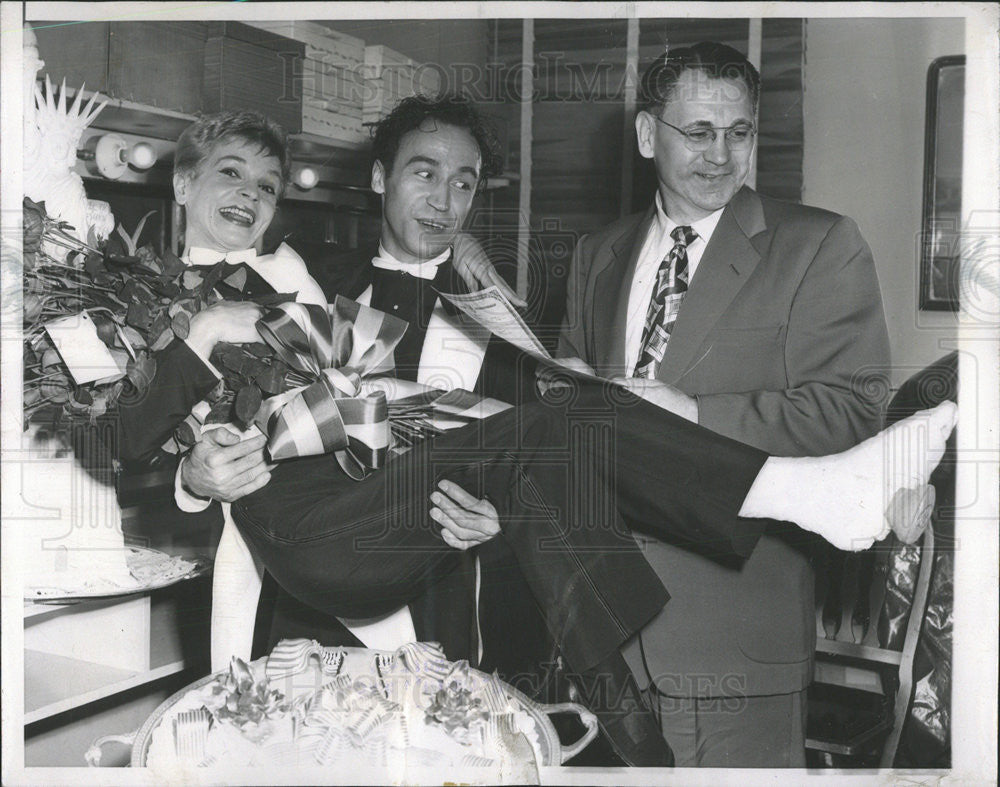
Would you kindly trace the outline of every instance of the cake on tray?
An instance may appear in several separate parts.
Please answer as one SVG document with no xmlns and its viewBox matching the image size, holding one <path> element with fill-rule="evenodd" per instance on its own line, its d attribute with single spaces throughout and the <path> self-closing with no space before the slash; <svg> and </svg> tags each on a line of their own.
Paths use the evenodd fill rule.
<svg viewBox="0 0 1000 787">
<path fill-rule="evenodd" d="M 529 710 L 514 699 L 500 679 L 471 669 L 466 661 L 449 662 L 436 643 L 411 643 L 392 653 L 354 648 L 324 648 L 310 639 L 282 640 L 270 655 L 248 665 L 234 657 L 230 670 L 190 689 L 169 706 L 151 732 L 145 766 L 173 777 L 192 776 L 201 769 L 319 767 L 372 778 L 378 773 L 385 782 L 408 781 L 421 772 L 450 777 L 460 773 L 479 773 L 479 781 L 537 782 L 537 764 L 544 762 L 542 733 Z"/>
</svg>

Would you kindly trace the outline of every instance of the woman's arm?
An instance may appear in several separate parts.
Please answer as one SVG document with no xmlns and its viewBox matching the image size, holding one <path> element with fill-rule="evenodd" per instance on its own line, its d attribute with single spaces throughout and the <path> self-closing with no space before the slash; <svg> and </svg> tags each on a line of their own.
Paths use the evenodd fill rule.
<svg viewBox="0 0 1000 787">
<path fill-rule="evenodd" d="M 124 396 L 119 403 L 120 436 L 117 454 L 124 465 L 131 465 L 149 462 L 175 429 L 218 382 L 219 377 L 207 360 L 217 342 L 222 341 L 238 343 L 256 341 L 260 338 L 255 325 L 262 312 L 257 304 L 221 301 L 195 315 L 191 320 L 190 333 L 185 341 L 176 340 L 154 356 L 156 366 L 152 379 L 143 393 L 132 397 Z"/>
</svg>

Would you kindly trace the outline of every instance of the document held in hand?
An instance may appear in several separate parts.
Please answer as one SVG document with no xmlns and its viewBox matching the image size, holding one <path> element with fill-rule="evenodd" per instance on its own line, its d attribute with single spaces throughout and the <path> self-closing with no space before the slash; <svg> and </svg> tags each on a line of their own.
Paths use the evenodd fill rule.
<svg viewBox="0 0 1000 787">
<path fill-rule="evenodd" d="M 564 366 L 559 360 L 552 357 L 531 330 L 516 309 L 497 287 L 493 285 L 482 290 L 466 294 L 452 294 L 440 292 L 439 295 L 450 302 L 468 316 L 500 338 L 550 366 L 555 367 L 570 374 L 593 380 L 599 380 L 604 378 Z"/>
</svg>

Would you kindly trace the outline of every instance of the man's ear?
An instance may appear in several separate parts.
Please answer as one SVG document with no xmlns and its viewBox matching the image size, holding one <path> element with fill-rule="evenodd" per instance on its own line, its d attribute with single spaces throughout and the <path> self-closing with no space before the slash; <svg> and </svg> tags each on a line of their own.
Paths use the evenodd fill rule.
<svg viewBox="0 0 1000 787">
<path fill-rule="evenodd" d="M 385 195 L 385 173 L 383 165 L 380 160 L 376 160 L 373 165 L 371 179 L 371 187 L 374 192 L 381 195 Z"/>
<path fill-rule="evenodd" d="M 184 173 L 174 173 L 173 178 L 173 188 L 175 201 L 180 205 L 184 205 L 187 200 L 187 191 L 189 183 L 189 177 Z"/>
<path fill-rule="evenodd" d="M 635 126 L 637 138 L 637 149 L 644 158 L 650 159 L 654 157 L 655 143 L 656 120 L 647 112 L 645 110 L 638 112 L 635 121 Z"/>
</svg>

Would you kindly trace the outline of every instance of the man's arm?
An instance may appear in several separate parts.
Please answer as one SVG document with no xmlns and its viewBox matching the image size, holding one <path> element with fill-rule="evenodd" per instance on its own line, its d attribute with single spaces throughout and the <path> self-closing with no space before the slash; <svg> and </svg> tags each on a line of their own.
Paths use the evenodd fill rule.
<svg viewBox="0 0 1000 787">
<path fill-rule="evenodd" d="M 585 328 L 584 299 L 587 278 L 589 273 L 589 265 L 585 264 L 588 257 L 586 250 L 588 236 L 584 235 L 576 244 L 567 280 L 566 308 L 561 327 L 557 350 L 555 354 L 556 358 L 578 358 L 592 363 L 593 359 L 588 358 Z"/>
<path fill-rule="evenodd" d="M 175 480 L 175 500 L 181 509 L 189 512 L 202 510 L 213 500 L 232 502 L 264 486 L 270 479 L 269 467 L 264 456 L 266 437 L 260 434 L 243 439 L 228 428 L 219 427 L 207 431 L 180 463 Z"/>
<path fill-rule="evenodd" d="M 871 251 L 853 221 L 842 217 L 829 231 L 802 280 L 789 313 L 784 356 L 788 386 L 785 390 L 697 395 L 700 425 L 777 455 L 817 455 L 842 451 L 877 432 L 881 421 L 881 404 L 865 391 L 859 374 L 889 369 L 889 347 L 885 317 Z"/>
</svg>

